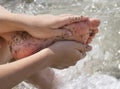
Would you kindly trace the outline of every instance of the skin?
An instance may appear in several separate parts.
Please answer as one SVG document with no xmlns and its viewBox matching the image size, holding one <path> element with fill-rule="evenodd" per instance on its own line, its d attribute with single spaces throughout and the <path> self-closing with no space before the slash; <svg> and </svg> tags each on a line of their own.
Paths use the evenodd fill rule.
<svg viewBox="0 0 120 89">
<path fill-rule="evenodd" d="M 0 65 L 0 83 L 1 89 L 9 89 L 16 85 L 27 78 L 32 76 L 32 75 L 37 73 L 38 71 L 42 70 L 47 67 L 52 67 L 61 69 L 75 64 L 77 61 L 85 56 L 85 52 L 91 50 L 91 48 L 87 46 L 80 43 L 75 42 L 71 41 L 68 42 L 62 41 L 54 44 L 49 47 L 42 50 L 38 52 L 33 55 L 30 56 L 17 61 L 6 64 L 4 64 Z M 11 55 L 6 54 L 6 51 L 5 53 L 5 54 L 9 56 Z M 8 80 L 9 77 L 9 82 Z M 9 53 L 8 51 L 7 53 Z M 64 56 L 65 55 L 67 56 Z M 20 67 L 17 67 L 18 66 Z"/>
<path fill-rule="evenodd" d="M 49 44 L 48 43 L 53 41 L 56 39 L 52 39 L 51 41 L 51 37 L 49 42 L 49 40 L 45 40 L 48 42 L 40 41 L 43 39 L 38 39 L 34 38 L 28 34 L 24 32 L 13 32 L 9 33 L 6 33 L 1 36 L 11 43 L 14 44 L 12 48 L 12 51 L 14 52 L 17 47 L 19 51 L 20 52 L 16 52 L 18 53 L 17 55 L 13 53 L 13 55 L 14 58 L 19 59 L 29 56 L 27 55 L 26 54 L 26 53 L 30 55 L 34 54 L 35 53 L 40 50 L 42 50 L 38 47 L 40 47 L 41 43 L 47 47 Z M 70 36 L 70 39 L 67 35 L 68 40 L 74 40 L 78 41 L 82 43 L 87 42 L 87 41 L 90 37 L 91 35 L 86 34 L 91 30 L 88 29 L 92 29 L 94 30 L 99 27 L 98 26 L 99 24 L 95 22 L 98 19 L 85 19 L 81 21 L 82 22 L 70 24 L 66 26 L 62 27 L 65 29 L 70 29 L 72 33 L 73 32 L 73 36 Z M 42 87 L 42 89 L 52 89 L 53 83 L 53 79 L 55 78 L 54 76 L 54 72 L 50 70 L 52 69 L 47 68 L 45 69 L 41 71 L 41 70 L 35 74 L 34 74 L 28 78 L 27 77 L 28 82 L 32 82 L 31 83 L 40 87 Z M 82 35 L 83 33 L 83 39 L 81 39 L 80 40 L 79 35 Z M 59 37 L 58 40 L 64 40 Z M 27 46 L 24 45 L 25 44 L 27 45 L 29 42 L 29 45 Z M 90 25 L 94 23 L 96 25 Z M 19 44 L 21 48 L 19 50 Z M 76 30 L 77 34 L 75 33 L 74 32 Z M 22 42 L 20 45 L 19 41 Z M 65 35 L 64 39 L 66 37 Z M 45 78 L 46 76 L 47 78 L 47 79 Z M 45 44 L 48 44 L 48 45 L 47 45 Z M 30 46 L 31 44 L 31 48 Z M 32 51 L 31 49 L 32 47 Z M 49 78 L 48 76 L 49 74 Z M 73 29 L 74 28 L 76 29 Z M 15 38 L 12 38 L 13 37 Z"/>
<path fill-rule="evenodd" d="M 0 88 L 3 89 L 9 89 L 16 85 L 22 81 L 32 76 L 47 67 L 59 68 L 60 69 L 68 67 L 75 64 L 77 61 L 85 56 L 85 53 L 91 49 L 91 47 L 89 47 L 80 43 L 70 41 L 66 42 L 63 41 L 55 43 L 52 45 L 28 57 L 22 58 L 22 60 L 20 60 L 13 62 L 8 63 L 12 57 L 11 53 L 10 52 L 9 47 L 5 40 L 1 38 L 0 39 L 0 65 Z M 30 16 L 18 14 L 14 14 L 9 12 L 2 7 L 0 7 L 0 16 L 0 34 L 16 31 L 25 31 L 32 35 L 33 37 L 40 38 L 46 38 L 58 36 L 65 34 L 67 32 L 62 29 L 61 31 L 59 28 L 66 25 L 66 24 L 70 24 L 74 22 L 78 22 L 80 20 L 79 16 L 61 16 L 63 15 L 57 16 L 50 15 L 38 16 Z M 45 17 L 49 19 L 48 21 L 45 21 L 47 20 L 42 18 Z M 62 53 L 65 52 L 64 54 Z M 42 27 L 42 31 L 41 29 Z M 9 78 L 9 82 L 8 80 Z"/>
<path fill-rule="evenodd" d="M 65 32 L 67 31 L 59 28 L 61 27 L 71 23 L 80 21 L 81 20 L 81 16 L 71 15 L 56 15 L 58 16 L 52 15 L 35 15 L 37 16 L 30 15 L 18 14 L 12 13 L 8 11 L 2 7 L 0 5 L 0 28 L 1 26 L 0 30 L 0 34 L 7 33 L 7 32 L 20 31 L 24 31 L 28 33 L 32 36 L 36 38 L 48 38 L 52 37 L 61 36 L 64 34 L 68 34 Z"/>
<path fill-rule="evenodd" d="M 86 17 L 82 18 L 82 19 L 77 16 L 67 15 L 54 16 L 52 15 L 34 16 L 29 16 L 10 13 L 8 11 L 4 11 L 4 7 L 3 9 L 3 13 L 7 13 L 8 14 L 0 15 L 1 19 L 1 29 L 6 29 L 1 31 L 1 37 L 2 35 L 8 42 L 8 38 L 5 37 L 6 34 L 10 34 L 11 32 L 9 31 L 25 31 L 29 33 L 31 35 L 40 39 L 41 37 L 42 39 L 49 38 L 53 38 L 57 36 L 61 36 L 65 35 L 69 36 L 69 32 L 64 29 L 68 29 L 73 30 L 71 26 L 72 26 L 71 23 L 77 22 L 81 21 L 82 22 L 89 19 Z M 40 70 L 35 73 L 35 71 L 34 71 L 28 76 L 24 78 L 28 78 L 29 81 L 35 84 L 37 84 L 41 86 L 42 88 L 46 89 L 50 88 L 52 89 L 52 80 L 54 77 L 53 72 L 50 71 L 52 70 L 46 69 L 47 73 L 43 70 L 44 68 L 49 67 L 60 68 L 58 69 L 69 67 L 67 66 L 73 65 L 81 58 L 85 55 L 85 52 L 91 49 L 90 47 L 85 50 L 83 52 L 83 48 L 85 48 L 86 49 L 85 47 L 81 48 L 80 52 L 76 51 L 75 50 L 77 47 L 73 48 L 73 49 L 69 50 L 68 49 L 73 45 L 76 46 L 78 46 L 73 43 L 75 42 L 70 42 L 66 43 L 62 42 L 62 44 L 58 42 L 59 43 L 54 43 L 58 45 L 52 45 L 55 46 L 55 49 L 50 46 L 49 51 L 47 49 L 47 52 L 51 52 L 51 48 L 54 54 L 55 54 L 56 60 L 52 60 L 55 62 L 49 64 L 49 62 L 48 60 L 44 63 L 47 63 L 48 62 L 47 66 L 41 69 L 42 64 L 40 67 Z M 23 80 L 23 76 L 20 71 L 26 72 L 24 69 L 24 66 L 20 66 L 16 65 L 16 62 L 12 63 L 9 63 L 14 66 L 14 67 L 11 67 L 9 64 L 0 68 L 8 68 L 3 74 L 7 72 L 8 75 L 5 75 L 5 77 L 1 77 L 1 80 L 2 78 L 4 82 L 0 84 L 3 88 L 4 89 L 8 89 L 13 86 L 19 83 L 20 80 L 19 79 L 21 78 Z M 0 44 L 2 44 L 1 51 L 4 55 L 1 55 L 2 60 L 0 64 L 8 62 L 12 57 L 9 51 L 9 48 L 5 41 L 2 38 L 2 42 L 1 40 Z M 73 51 L 74 54 L 79 57 L 70 57 L 69 60 L 62 60 L 57 58 L 60 57 L 60 55 L 56 54 L 57 53 L 56 49 L 57 50 L 56 48 L 58 48 L 58 51 L 69 51 L 73 50 L 74 50 L 74 53 Z M 50 74 L 50 72 L 52 77 L 49 82 L 48 79 L 44 78 L 43 75 L 48 74 Z M 90 23 L 88 27 L 90 28 L 86 30 L 88 30 L 91 28 L 95 30 L 98 26 L 96 26 L 94 27 L 90 21 Z M 10 76 L 11 80 L 12 81 L 8 81 L 8 86 L 5 85 L 6 78 Z M 18 66 L 18 69 L 15 71 L 19 71 L 18 72 L 17 74 L 13 69 L 17 66 Z M 30 60 L 31 58 L 31 56 L 24 58 L 20 58 L 22 59 L 26 59 Z M 51 22 L 48 21 L 43 19 L 44 18 L 50 19 Z M 7 57 L 5 61 L 5 56 L 9 54 L 8 59 Z M 33 58 L 37 59 L 35 53 Z M 20 76 L 20 78 L 17 78 L 16 77 L 17 75 Z M 12 72 L 14 76 L 13 77 L 10 73 Z M 50 59 L 54 59 L 53 55 Z M 21 17 L 23 19 L 24 17 L 24 22 L 22 19 L 21 21 Z M 34 67 L 35 65 L 31 66 L 28 67 Z M 62 47 L 65 49 L 59 49 Z M 45 57 L 47 56 L 47 53 L 43 53 L 46 54 Z M 13 81 L 15 77 L 16 81 Z M 14 82 L 16 83 L 14 84 L 10 84 Z M 19 16 L 20 18 L 18 19 L 17 17 Z M 42 58 L 40 58 L 38 59 L 42 60 Z M 31 39 L 33 38 L 30 35 Z M 19 75 L 18 74 L 19 72 L 21 74 Z M 7 33 L 5 32 L 10 32 L 10 33 Z M 64 57 L 63 54 L 61 56 Z M 73 59 L 77 59 L 77 60 L 73 60 Z M 27 66 L 25 66 L 25 70 Z M 3 33 L 5 35 L 3 36 Z M 69 47 L 67 48 L 66 50 L 66 47 Z M 5 52 L 2 51 L 5 50 Z M 28 63 L 30 63 L 29 60 Z M 4 42 L 4 47 L 3 45 Z M 39 50 L 38 53 L 40 52 Z M 71 58 L 71 63 L 70 61 Z M 63 61 L 64 63 L 61 62 Z M 22 70 L 17 70 L 20 69 Z M 35 39 L 34 37 L 33 39 Z M 71 46 L 67 46 L 69 45 Z M 65 48 L 64 47 L 63 46 L 65 46 Z M 8 54 L 6 54 L 7 52 Z M 50 65 L 52 64 L 52 66 Z M 9 68 L 10 66 L 11 68 Z M 59 52 L 58 53 L 60 54 Z M 56 56 L 57 55 L 59 56 Z"/>
<path fill-rule="evenodd" d="M 8 43 L 10 47 L 11 52 L 14 58 L 16 59 L 20 59 L 28 56 L 33 54 L 46 47 L 47 47 L 57 41 L 62 40 L 72 40 L 85 44 L 87 44 L 91 42 L 97 32 L 96 29 L 98 29 L 99 23 L 100 23 L 99 20 L 94 18 L 95 19 L 89 19 L 85 17 L 82 17 L 81 21 L 75 23 L 69 24 L 60 28 L 61 29 L 68 31 L 66 32 L 70 31 L 69 32 L 68 34 L 64 34 L 61 36 L 52 37 L 46 38 L 42 38 L 38 39 L 34 38 L 27 33 L 25 32 L 10 32 L 2 34 L 1 33 L 1 37 L 3 37 Z M 83 19 L 85 20 L 82 20 Z M 71 35 L 68 35 L 69 34 Z"/>
</svg>

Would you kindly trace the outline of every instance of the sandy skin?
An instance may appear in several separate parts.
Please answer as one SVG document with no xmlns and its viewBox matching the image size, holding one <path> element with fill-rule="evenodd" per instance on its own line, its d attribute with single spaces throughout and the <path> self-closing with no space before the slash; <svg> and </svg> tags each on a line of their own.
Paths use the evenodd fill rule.
<svg viewBox="0 0 120 89">
<path fill-rule="evenodd" d="M 0 53 L 0 70 L 2 70 L 0 73 L 0 85 L 1 89 L 11 89 L 11 88 L 19 83 L 29 77 L 29 81 L 33 82 L 32 83 L 41 87 L 44 89 L 53 89 L 52 86 L 54 85 L 53 80 L 54 77 L 55 79 L 54 72 L 49 70 L 48 67 L 61 68 L 66 68 L 72 65 L 75 65 L 77 61 L 85 57 L 86 52 L 90 51 L 91 47 L 89 49 L 86 45 L 73 41 L 63 41 L 57 42 L 50 46 L 34 54 L 34 51 L 30 49 L 30 47 L 24 45 L 24 44 L 28 45 L 29 42 L 32 46 L 34 50 L 36 49 L 31 41 L 36 40 L 35 43 L 38 45 L 42 37 L 43 38 L 53 38 L 57 36 L 61 37 L 59 39 L 64 36 L 66 37 L 66 33 L 65 26 L 68 31 L 70 24 L 72 27 L 72 23 L 84 21 L 87 19 L 88 21 L 88 18 L 82 18 L 82 20 L 80 16 L 72 15 L 56 15 L 58 16 L 50 15 L 39 15 L 35 16 L 11 13 L 2 7 L 0 5 L 0 34 L 9 32 L 22 31 L 16 36 L 21 40 L 18 40 L 22 43 L 21 46 L 17 39 L 13 39 L 15 34 L 16 33 L 10 34 L 4 34 L 4 39 L 0 38 L 0 46 L 1 44 Z M 20 60 L 13 62 L 8 61 L 13 57 L 10 52 L 9 46 L 6 42 L 16 45 L 12 48 L 16 47 L 15 48 L 14 50 L 21 48 L 20 47 L 24 49 L 25 52 L 25 47 L 29 47 L 26 49 L 31 52 L 26 52 L 26 54 L 32 53 L 33 51 L 33 55 L 29 56 L 23 53 L 17 56 L 26 58 L 21 58 L 24 60 Z M 90 31 L 90 37 L 92 38 L 95 33 L 97 26 L 93 26 L 95 21 L 93 21 L 93 25 L 89 24 L 90 29 L 94 28 L 95 31 Z M 30 40 L 21 38 L 21 34 L 22 35 L 31 39 Z M 31 35 L 29 35 L 25 33 L 26 35 L 23 34 L 23 31 L 27 32 Z M 81 26 L 87 28 L 89 26 L 87 25 L 83 24 L 86 26 Z M 43 69 L 47 67 L 46 72 Z M 88 39 L 90 40 L 85 43 L 88 43 L 92 40 Z M 67 37 L 70 37 L 69 34 L 67 34 Z M 62 28 L 60 27 L 64 27 L 64 31 Z M 35 40 L 37 39 L 36 38 L 40 38 L 40 39 Z M 8 82 L 8 78 L 9 76 L 9 80 Z M 36 48 L 38 48 L 39 45 Z M 29 57 L 27 57 L 24 56 L 28 56 Z M 89 30 L 84 30 L 87 31 Z M 35 38 L 32 37 L 37 37 Z M 63 56 L 66 55 L 68 56 Z"/>
<path fill-rule="evenodd" d="M 100 23 L 101 22 L 97 19 L 85 19 L 77 23 L 73 23 L 65 26 L 61 28 L 64 30 L 69 30 L 72 34 L 71 36 L 67 35 L 63 35 L 63 37 L 58 37 L 43 39 L 38 39 L 34 38 L 27 33 L 25 32 L 16 32 L 8 33 L 1 35 L 4 39 L 6 39 L 9 44 L 10 45 L 12 54 L 14 58 L 19 59 L 26 57 L 33 54 L 42 49 L 48 46 L 54 42 L 56 41 L 63 40 L 74 40 L 85 44 L 89 44 L 91 42 L 95 35 L 98 31 L 98 27 Z M 47 68 L 33 75 L 27 79 L 28 81 L 45 89 L 52 89 L 53 85 L 54 85 L 53 82 L 54 77 L 55 79 L 54 73 L 51 69 Z M 48 76 L 49 74 L 49 78 Z M 16 51 L 18 52 L 15 52 Z"/>
<path fill-rule="evenodd" d="M 34 38 L 27 33 L 25 32 L 16 32 L 6 33 L 1 35 L 8 43 L 10 47 L 10 51 L 11 51 L 14 58 L 16 59 L 20 59 L 26 57 L 35 53 L 41 50 L 46 47 L 47 47 L 57 41 L 64 40 L 72 40 L 77 41 L 84 44 L 89 44 L 91 42 L 95 35 L 98 31 L 98 27 L 100 23 L 100 21 L 99 20 L 94 18 L 92 19 L 81 17 L 84 19 L 76 23 L 69 24 L 63 27 L 61 27 L 59 28 L 70 32 L 71 33 L 66 34 L 62 35 L 64 36 L 59 36 L 47 38 L 42 38 L 40 39 Z M 70 34 L 72 35 L 67 35 Z"/>
</svg>

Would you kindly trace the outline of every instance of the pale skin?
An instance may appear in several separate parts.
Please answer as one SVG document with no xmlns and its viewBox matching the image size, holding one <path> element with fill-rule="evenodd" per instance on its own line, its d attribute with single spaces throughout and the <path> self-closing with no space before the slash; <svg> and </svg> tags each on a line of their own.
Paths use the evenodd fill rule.
<svg viewBox="0 0 120 89">
<path fill-rule="evenodd" d="M 80 43 L 70 41 L 66 42 L 62 41 L 63 42 L 58 42 L 40 51 L 35 54 L 17 61 L 6 64 L 12 57 L 9 51 L 8 46 L 5 41 L 1 37 L 0 39 L 0 47 L 1 45 L 0 51 L 1 55 L 0 53 L 0 89 L 9 89 L 16 85 L 27 78 L 43 69 L 47 67 L 61 68 L 65 68 L 75 64 L 77 61 L 85 56 L 85 53 L 91 49 L 91 47 L 84 45 Z M 11 13 L 7 11 L 3 8 L 1 6 L 0 10 L 1 14 L 0 12 L 0 34 L 15 31 L 25 31 L 35 37 L 40 38 L 59 36 L 67 33 L 65 32 L 67 31 L 61 30 L 58 28 L 60 27 L 70 23 L 79 21 L 79 16 L 68 15 L 64 16 L 55 16 L 49 15 L 39 16 L 30 16 L 15 14 Z M 53 17 L 52 20 L 49 20 L 49 22 L 43 19 L 44 16 L 47 18 L 51 19 L 50 17 Z M 55 29 L 59 29 L 60 30 L 55 30 Z M 43 29 L 45 30 L 41 30 L 41 28 Z M 8 58 L 5 57 L 7 56 Z M 33 29 L 34 27 L 34 31 Z M 49 36 L 48 34 L 49 32 Z M 9 78 L 9 82 L 8 80 Z"/>
<path fill-rule="evenodd" d="M 0 14 L 0 28 L 1 26 L 0 31 L 1 29 L 0 33 L 5 33 L 15 31 L 25 31 L 27 32 L 34 37 L 39 38 L 47 38 L 56 36 L 60 36 L 67 33 L 66 32 L 66 31 L 62 29 L 58 29 L 61 27 L 68 24 L 75 22 L 81 21 L 81 16 L 71 15 L 56 15 L 58 16 L 52 15 L 39 15 L 35 16 L 31 15 L 18 14 L 12 13 L 8 11 L 4 8 L 0 6 L 0 12 L 3 12 L 1 13 Z M 87 18 L 88 17 L 84 18 L 83 19 L 83 20 Z"/>
<path fill-rule="evenodd" d="M 28 57 L 22 59 L 11 63 L 5 64 L 0 65 L 0 88 L 3 89 L 9 89 L 16 85 L 25 79 L 36 73 L 41 70 L 47 67 L 53 67 L 61 69 L 75 64 L 77 61 L 85 56 L 85 52 L 90 50 L 91 48 L 87 46 L 83 45 L 79 43 L 70 41 L 71 42 L 67 42 L 61 41 L 63 42 L 58 42 L 49 47 L 44 49 L 37 53 Z M 6 55 L 10 56 L 10 55 L 5 52 Z M 79 52 L 82 51 L 83 51 L 83 53 Z M 8 51 L 7 53 L 9 53 Z M 9 78 L 9 82 L 8 80 Z"/>
<path fill-rule="evenodd" d="M 51 89 L 52 88 L 53 89 L 52 87 L 55 84 L 52 82 L 55 77 L 54 75 L 54 72 L 53 71 L 51 71 L 51 69 L 48 69 L 48 68 L 45 69 L 41 71 L 41 70 L 39 72 L 36 73 L 31 76 L 27 80 L 29 80 L 29 82 L 31 82 L 31 83 L 36 85 L 42 88 L 42 89 L 48 89 L 48 88 Z M 23 45 L 22 49 L 21 49 L 23 57 L 26 57 L 26 56 L 24 56 L 26 54 L 23 52 L 23 50 L 26 50 L 27 53 L 29 53 L 31 51 L 30 49 L 31 47 L 28 46 L 28 50 L 27 49 L 25 49 L 26 47 L 23 44 L 25 43 L 27 43 L 28 40 L 24 38 L 24 39 L 20 38 L 20 41 L 22 41 L 23 40 L 24 42 L 23 44 L 20 45 Z M 6 40 L 9 40 L 9 37 L 11 37 L 10 33 L 8 33 L 6 34 L 7 36 L 6 36 Z M 33 42 L 33 40 L 31 40 L 36 38 L 33 38 L 31 39 L 31 37 L 28 38 L 30 39 L 30 42 L 35 43 L 35 42 Z M 14 43 L 17 44 L 16 46 L 19 46 L 18 42 L 11 41 Z M 16 35 L 16 37 L 18 37 L 21 36 L 22 34 L 20 35 L 20 34 Z M 70 27 L 74 27 L 73 24 L 72 25 L 70 25 Z M 38 40 L 36 42 L 39 43 L 40 40 Z M 84 24 L 85 22 L 83 21 L 83 22 L 81 22 L 81 24 L 83 23 Z M 81 25 L 78 26 L 81 28 Z M 87 29 L 83 29 L 86 32 L 85 30 L 87 30 Z M 12 32 L 12 34 L 16 34 Z M 20 56 L 21 54 L 17 55 Z M 79 30 L 82 30 L 82 29 L 79 29 Z M 29 34 L 26 34 L 26 36 Z M 34 46 L 34 44 L 31 45 Z M 37 47 L 35 46 L 36 49 Z M 95 27 L 96 29 L 97 27 Z M 29 49 L 30 51 L 28 51 Z M 47 77 L 46 79 L 45 77 Z M 54 89 L 56 89 L 55 87 Z M 66 26 L 69 27 L 69 26 Z M 38 49 L 39 50 L 39 48 Z M 93 21 L 92 21 L 93 22 Z M 76 25 L 75 25 L 76 26 Z M 86 26 L 86 25 L 85 25 Z M 93 28 L 93 27 L 92 27 Z M 80 32 L 81 33 L 81 32 Z M 84 34 L 85 35 L 85 34 Z M 5 36 L 4 37 L 5 37 Z M 25 41 L 24 40 L 25 40 Z M 83 40 L 84 41 L 84 40 Z M 14 46 L 15 46 L 15 45 Z M 33 49 L 34 50 L 34 49 Z M 33 53 L 32 53 L 33 54 Z"/>
</svg>

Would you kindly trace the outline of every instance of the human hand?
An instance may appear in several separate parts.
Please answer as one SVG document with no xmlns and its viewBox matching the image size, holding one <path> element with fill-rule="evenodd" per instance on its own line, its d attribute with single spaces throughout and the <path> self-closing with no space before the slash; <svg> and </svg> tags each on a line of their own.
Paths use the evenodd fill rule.
<svg viewBox="0 0 120 89">
<path fill-rule="evenodd" d="M 66 30 L 60 28 L 64 26 L 72 23 L 81 21 L 86 19 L 87 21 L 88 17 L 81 18 L 81 16 L 73 15 L 39 15 L 37 16 L 32 17 L 32 20 L 30 21 L 32 29 L 31 28 L 27 30 L 29 31 L 26 31 L 34 37 L 39 38 L 47 38 L 59 36 L 63 36 L 64 34 L 71 35 L 70 32 L 69 32 Z"/>
<path fill-rule="evenodd" d="M 80 44 L 82 43 L 78 43 L 73 41 L 59 41 L 61 42 L 57 42 L 52 45 L 51 46 L 47 48 L 51 55 L 52 55 L 51 57 L 53 58 L 50 58 L 51 63 L 51 67 L 61 69 L 66 68 L 68 67 L 76 64 L 76 62 L 85 57 L 86 53 L 86 52 L 91 50 L 91 46 Z"/>
</svg>

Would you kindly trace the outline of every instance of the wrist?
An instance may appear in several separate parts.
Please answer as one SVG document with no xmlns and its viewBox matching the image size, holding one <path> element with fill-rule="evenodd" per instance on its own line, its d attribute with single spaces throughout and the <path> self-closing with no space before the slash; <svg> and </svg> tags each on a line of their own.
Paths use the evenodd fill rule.
<svg viewBox="0 0 120 89">
<path fill-rule="evenodd" d="M 22 30 L 27 32 L 30 33 L 31 36 L 33 32 L 34 33 L 37 28 L 37 30 L 43 27 L 41 25 L 43 24 L 39 22 L 42 22 L 42 16 L 38 16 L 40 17 L 32 15 L 18 14 L 13 14 L 13 18 L 15 22 L 19 23 L 19 26 Z M 19 18 L 18 19 L 18 17 L 19 17 Z"/>
<path fill-rule="evenodd" d="M 31 28 L 32 30 L 31 24 L 30 24 L 32 16 L 21 14 L 16 14 L 12 13 L 11 18 L 16 26 L 18 28 L 20 28 L 15 30 L 20 31 L 25 31 L 28 32 Z"/>
<path fill-rule="evenodd" d="M 52 67 L 54 64 L 57 57 L 56 56 L 54 52 L 49 48 L 46 48 L 42 50 L 39 52 L 44 54 L 42 54 L 45 58 L 46 62 L 48 66 L 48 67 Z"/>
</svg>

